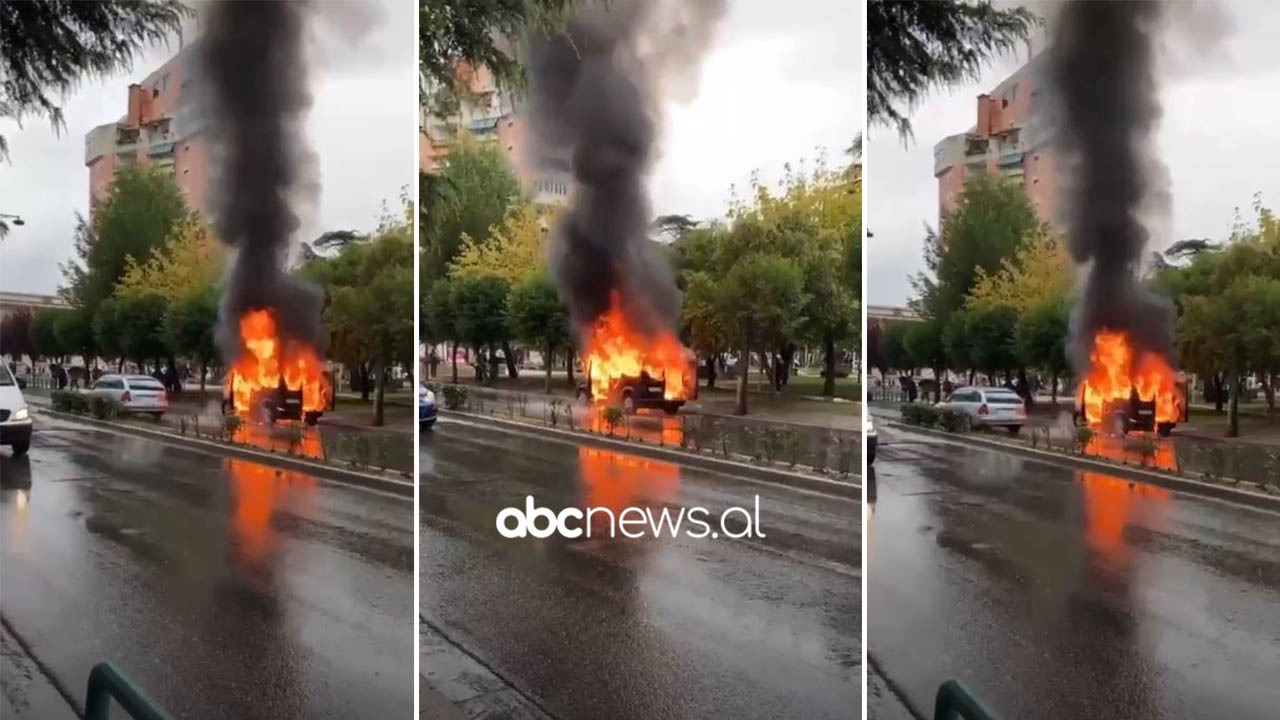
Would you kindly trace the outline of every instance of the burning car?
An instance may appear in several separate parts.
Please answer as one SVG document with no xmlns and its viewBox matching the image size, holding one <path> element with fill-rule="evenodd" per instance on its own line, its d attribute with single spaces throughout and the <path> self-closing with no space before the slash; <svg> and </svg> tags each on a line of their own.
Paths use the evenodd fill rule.
<svg viewBox="0 0 1280 720">
<path fill-rule="evenodd" d="M 1132 432 L 1155 432 L 1166 437 L 1178 423 L 1187 421 L 1187 386 L 1163 357 L 1134 347 L 1127 333 L 1104 330 L 1096 333 L 1089 372 L 1080 382 L 1076 394 L 1075 418 L 1077 423 L 1101 428 L 1112 434 L 1123 435 Z"/>
<path fill-rule="evenodd" d="M 333 382 L 315 351 L 305 344 L 283 340 L 278 335 L 274 316 L 269 309 L 257 309 L 245 314 L 240 321 L 240 334 L 245 350 L 229 371 L 224 385 L 223 412 L 233 411 L 243 415 L 259 409 L 270 423 L 280 420 L 299 420 L 314 426 L 331 403 Z"/>
<path fill-rule="evenodd" d="M 616 295 L 610 309 L 594 321 L 583 354 L 586 378 L 577 388 L 577 397 L 587 402 L 606 402 L 620 404 L 628 414 L 642 408 L 660 409 L 673 416 L 685 402 L 696 397 L 696 356 L 681 344 L 672 332 L 663 330 L 652 337 L 641 332 L 629 324 Z"/>
</svg>

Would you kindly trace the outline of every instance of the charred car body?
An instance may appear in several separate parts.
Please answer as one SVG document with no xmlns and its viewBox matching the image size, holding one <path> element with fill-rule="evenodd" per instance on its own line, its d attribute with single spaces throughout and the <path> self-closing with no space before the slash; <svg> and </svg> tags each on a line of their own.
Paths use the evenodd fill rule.
<svg viewBox="0 0 1280 720">
<path fill-rule="evenodd" d="M 590 365 L 588 365 L 586 377 L 577 385 L 576 398 L 589 404 L 600 402 L 617 403 L 626 413 L 631 414 L 642 408 L 659 409 L 669 415 L 675 415 L 691 396 L 696 398 L 696 382 L 691 394 L 682 393 L 675 397 L 667 389 L 667 379 L 644 370 L 637 376 L 625 376 L 615 379 L 610 385 L 607 397 L 598 397 L 594 394 Z M 694 373 L 695 369 L 691 367 L 689 373 Z"/>
<path fill-rule="evenodd" d="M 319 410 L 304 411 L 303 389 L 293 390 L 287 387 L 282 377 L 276 388 L 270 391 L 255 393 L 255 404 L 269 422 L 273 424 L 278 420 L 302 421 L 309 426 L 315 426 L 324 412 Z M 222 401 L 222 411 L 224 415 L 234 410 L 234 375 L 227 378 Z M 332 406 L 332 400 L 328 405 Z"/>
<path fill-rule="evenodd" d="M 1155 432 L 1164 437 L 1168 436 L 1179 422 L 1185 423 L 1188 419 L 1187 390 L 1185 383 L 1178 383 L 1180 400 L 1174 402 L 1175 408 L 1170 412 L 1161 412 L 1156 395 L 1148 399 L 1142 398 L 1136 388 L 1131 389 L 1128 398 L 1113 398 L 1102 401 L 1100 417 L 1095 418 L 1089 416 L 1085 399 L 1088 387 L 1087 380 L 1077 388 L 1074 418 L 1077 425 L 1098 425 L 1107 433 L 1115 435 L 1125 435 L 1131 432 Z"/>
</svg>

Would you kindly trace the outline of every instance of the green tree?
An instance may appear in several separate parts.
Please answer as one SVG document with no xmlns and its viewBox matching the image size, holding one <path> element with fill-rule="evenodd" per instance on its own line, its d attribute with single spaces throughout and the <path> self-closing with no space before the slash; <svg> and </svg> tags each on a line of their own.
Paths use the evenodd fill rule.
<svg viewBox="0 0 1280 720">
<path fill-rule="evenodd" d="M 189 291 L 179 297 L 169 306 L 164 318 L 164 332 L 168 346 L 176 353 L 196 361 L 200 368 L 200 391 L 204 393 L 209 365 L 217 361 L 219 353 L 215 340 L 215 330 L 218 318 L 218 292 L 215 286 L 210 285 L 203 288 Z"/>
<path fill-rule="evenodd" d="M 501 87 L 509 90 L 523 88 L 525 77 L 517 52 L 528 32 L 551 32 L 561 27 L 576 3 L 571 0 L 431 0 L 419 3 L 419 51 L 420 75 L 426 80 L 424 104 L 437 108 L 468 94 L 466 84 L 475 68 L 486 68 Z"/>
<path fill-rule="evenodd" d="M 955 208 L 944 217 L 941 235 L 930 233 L 926 240 L 925 256 L 927 271 L 916 276 L 913 282 L 919 296 L 915 306 L 922 316 L 944 319 L 962 307 L 981 276 L 998 272 L 1007 258 L 1013 258 L 1026 240 L 1040 235 L 1044 229 L 1027 195 L 1017 183 L 1006 178 L 986 176 L 966 183 Z"/>
<path fill-rule="evenodd" d="M 60 343 L 55 333 L 56 324 L 61 314 L 67 312 L 67 310 L 48 308 L 40 308 L 33 313 L 30 331 L 32 344 L 38 356 L 49 358 L 60 358 L 69 353 Z"/>
<path fill-rule="evenodd" d="M 458 383 L 457 362 L 457 353 L 460 337 L 456 322 L 456 313 L 453 306 L 454 284 L 450 279 L 435 280 L 424 294 L 421 312 L 421 326 L 425 341 L 432 344 L 447 343 L 449 351 L 452 373 L 451 382 Z"/>
<path fill-rule="evenodd" d="M 172 355 L 164 331 L 164 319 L 168 306 L 167 300 L 158 293 L 126 294 L 117 298 L 115 308 L 116 322 L 119 332 L 119 344 L 122 356 L 129 358 L 144 368 L 148 360 L 158 364 L 158 359 Z"/>
<path fill-rule="evenodd" d="M 423 277 L 432 279 L 444 276 L 463 245 L 465 236 L 480 241 L 487 239 L 491 227 L 501 223 L 520 193 L 519 182 L 500 145 L 463 136 L 451 149 L 440 165 L 438 182 L 448 188 L 449 201 L 437 203 L 438 218 L 431 221 L 431 231 L 423 238 L 426 266 L 422 268 Z"/>
<path fill-rule="evenodd" d="M 75 308 L 59 313 L 55 320 L 53 329 L 58 345 L 67 355 L 78 354 L 83 358 L 86 366 L 90 365 L 97 354 L 96 343 L 94 335 L 92 311 L 87 308 Z"/>
<path fill-rule="evenodd" d="M 905 339 L 910 327 L 910 323 L 904 322 L 888 322 L 881 331 L 879 338 L 880 353 L 883 357 L 881 368 L 883 378 L 886 369 L 901 371 L 910 371 L 919 366 L 912 364 L 910 355 L 906 349 Z"/>
<path fill-rule="evenodd" d="M 545 392 L 551 392 L 552 370 L 554 354 L 571 343 L 571 336 L 567 310 L 560 298 L 554 282 L 544 272 L 527 278 L 512 290 L 509 300 L 509 316 L 513 334 L 520 341 L 539 348 L 543 355 L 545 368 Z"/>
<path fill-rule="evenodd" d="M 0 103 L 5 115 L 20 121 L 27 115 L 44 116 L 60 132 L 65 126 L 59 102 L 84 79 L 108 77 L 130 67 L 137 53 L 178 33 L 183 19 L 190 16 L 192 10 L 177 0 L 140 0 L 127 3 L 58 3 L 12 2 L 0 5 L 0 77 L 4 78 L 0 91 Z M 8 160 L 8 148 L 4 138 L 0 135 L 0 160 Z"/>
<path fill-rule="evenodd" d="M 348 336 L 371 357 L 375 385 L 373 426 L 383 426 L 387 369 L 397 359 L 411 368 L 414 342 L 412 322 L 413 247 L 411 230 L 406 226 L 398 226 L 393 229 L 385 230 L 371 243 L 350 246 L 343 253 L 356 253 L 358 257 L 354 282 L 350 285 L 331 288 L 331 306 L 325 311 L 329 326 Z"/>
<path fill-rule="evenodd" d="M 183 194 L 169 174 L 162 167 L 130 165 L 119 168 L 112 180 L 107 196 L 95 207 L 92 225 L 79 218 L 75 241 L 76 257 L 62 266 L 66 286 L 65 293 L 74 305 L 94 307 L 112 295 L 132 262 L 144 265 L 149 261 L 153 251 L 164 244 L 178 226 L 189 217 Z"/>
<path fill-rule="evenodd" d="M 972 368 L 984 374 L 994 386 L 997 373 L 1003 372 L 1008 374 L 1020 364 L 1015 335 L 1018 318 L 1017 313 L 1011 308 L 997 306 L 988 308 L 975 308 L 965 312 L 965 333 Z"/>
<path fill-rule="evenodd" d="M 731 266 L 720 283 L 717 294 L 717 313 L 729 335 L 731 346 L 739 349 L 739 368 L 735 414 L 744 415 L 748 413 L 747 379 L 752 351 L 775 348 L 793 336 L 804 320 L 803 310 L 807 300 L 802 269 L 790 259 L 763 253 L 755 253 L 742 258 Z"/>
<path fill-rule="evenodd" d="M 1069 304 L 1064 298 L 1050 298 L 1034 306 L 1029 312 L 1018 319 L 1015 335 L 1020 355 L 1029 366 L 1048 373 L 1051 379 L 1051 400 L 1055 408 L 1057 403 L 1057 387 L 1059 379 L 1071 370 L 1066 350 L 1066 341 L 1069 330 Z"/>
<path fill-rule="evenodd" d="M 972 358 L 972 349 L 969 333 L 969 317 L 966 311 L 962 309 L 951 314 L 943 325 L 942 343 L 945 356 L 949 367 L 959 373 L 968 372 L 968 383 L 973 384 L 974 366 Z"/>
<path fill-rule="evenodd" d="M 939 381 L 935 383 L 935 401 L 939 401 L 941 397 L 940 384 L 947 368 L 946 351 L 942 341 L 944 327 L 941 321 L 934 319 L 930 319 L 920 322 L 908 324 L 903 343 L 910 366 L 916 368 L 930 368 L 934 373 L 934 377 Z"/>
<path fill-rule="evenodd" d="M 103 357 L 116 359 L 117 371 L 122 367 L 125 354 L 121 344 L 122 331 L 118 321 L 117 302 L 115 298 L 109 297 L 103 301 L 93 310 L 86 309 L 90 314 L 90 325 L 96 347 Z"/>
<path fill-rule="evenodd" d="M 912 127 L 906 115 L 932 90 L 966 81 L 977 81 L 985 65 L 995 56 L 1015 50 L 1020 43 L 1027 42 L 1038 23 L 1037 17 L 1025 8 L 996 9 L 989 0 L 978 2 L 957 2 L 953 0 L 873 0 L 867 7 L 867 109 L 870 123 L 894 126 L 904 138 L 910 135 Z"/>
<path fill-rule="evenodd" d="M 451 300 L 458 337 L 465 344 L 477 353 L 476 376 L 477 383 L 495 379 L 497 374 L 497 347 L 509 339 L 508 309 L 507 304 L 510 287 L 504 279 L 491 276 L 480 276 L 455 279 Z M 489 370 L 486 372 L 478 356 L 487 346 L 488 352 Z"/>
<path fill-rule="evenodd" d="M 0 320 L 0 351 L 11 356 L 15 361 L 20 361 L 23 355 L 29 356 L 34 364 L 38 352 L 35 347 L 32 338 L 32 332 L 33 314 L 30 308 L 19 308 Z"/>
</svg>

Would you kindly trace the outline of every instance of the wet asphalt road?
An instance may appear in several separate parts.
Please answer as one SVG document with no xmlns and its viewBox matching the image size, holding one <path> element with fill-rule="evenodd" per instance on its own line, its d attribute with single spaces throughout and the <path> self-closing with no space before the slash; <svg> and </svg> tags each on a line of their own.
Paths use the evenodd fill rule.
<svg viewBox="0 0 1280 720">
<path fill-rule="evenodd" d="M 916 708 L 932 716 L 934 692 L 947 677 L 958 678 L 999 715 L 1014 720 L 1229 718 L 1261 720 L 1280 715 L 1280 516 L 1099 475 L 1053 467 L 990 451 L 943 444 L 922 436 L 882 431 L 881 450 L 867 484 L 876 499 L 868 520 L 868 640 L 871 666 Z M 899 700 L 889 690 L 871 695 L 871 717 L 890 718 Z"/>
<path fill-rule="evenodd" d="M 41 420 L 28 459 L 12 459 L 7 448 L 0 455 L 0 580 L 4 625 L 22 639 L 63 689 L 82 703 L 87 674 L 94 663 L 108 658 L 177 718 L 409 718 L 413 713 L 413 554 L 412 502 L 243 461 L 187 452 L 150 441 Z"/>
<path fill-rule="evenodd" d="M 423 645 L 421 672 L 473 718 L 549 716 L 566 720 L 681 718 L 855 718 L 861 707 L 860 515 L 858 503 L 569 444 L 444 421 L 421 439 L 421 604 L 424 632 L 446 638 L 510 685 L 508 693 L 466 693 L 469 682 L 450 677 L 451 655 Z M 764 537 L 753 540 L 703 539 L 504 539 L 494 527 L 498 512 L 506 506 L 523 506 L 527 494 L 544 507 L 703 506 L 718 514 L 731 505 L 751 507 L 758 493 Z M 523 709 L 513 709 L 512 694 L 524 697 Z"/>
</svg>

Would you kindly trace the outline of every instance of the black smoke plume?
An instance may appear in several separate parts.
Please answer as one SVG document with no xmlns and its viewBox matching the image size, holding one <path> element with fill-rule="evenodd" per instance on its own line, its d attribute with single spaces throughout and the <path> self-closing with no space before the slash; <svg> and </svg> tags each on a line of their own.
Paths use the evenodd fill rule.
<svg viewBox="0 0 1280 720">
<path fill-rule="evenodd" d="M 1102 328 L 1127 332 L 1137 348 L 1160 354 L 1174 366 L 1173 307 L 1141 286 L 1138 278 L 1149 237 L 1143 216 L 1164 189 L 1166 172 L 1156 156 L 1153 136 L 1161 115 L 1156 70 L 1156 37 L 1161 20 L 1162 2 L 1110 2 L 1068 1 L 1061 7 L 1049 51 L 1050 77 L 1055 93 L 1059 149 L 1067 171 L 1066 205 L 1069 249 L 1084 275 L 1080 299 L 1072 318 L 1071 359 L 1078 371 L 1088 370 L 1095 333 Z"/>
<path fill-rule="evenodd" d="M 724 12 L 724 0 L 611 0 L 607 5 L 589 4 L 577 12 L 562 33 L 531 38 L 526 62 L 531 84 L 526 114 L 530 136 L 528 161 L 535 173 L 571 174 L 575 182 L 569 206 L 552 233 L 550 265 L 561 294 L 580 333 L 609 308 L 613 291 L 619 292 L 624 312 L 633 326 L 650 335 L 677 328 L 681 298 L 668 264 L 649 238 L 651 208 L 645 183 L 654 158 L 664 85 L 687 73 L 710 43 L 715 25 Z"/>
<path fill-rule="evenodd" d="M 319 289 L 285 271 L 290 245 L 300 225 L 297 208 L 317 186 L 314 157 L 305 144 L 303 123 L 312 103 L 306 58 L 306 40 L 313 7 L 305 1 L 241 2 L 219 0 L 208 4 L 199 49 L 200 79 L 205 88 L 212 147 L 214 222 L 217 235 L 235 250 L 219 311 L 218 343 L 226 360 L 233 361 L 244 351 L 239 336 L 239 318 L 251 309 L 272 309 L 282 340 L 305 342 L 323 354 L 328 339 L 322 322 L 323 294 Z"/>
</svg>

